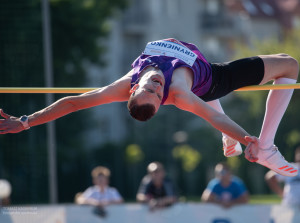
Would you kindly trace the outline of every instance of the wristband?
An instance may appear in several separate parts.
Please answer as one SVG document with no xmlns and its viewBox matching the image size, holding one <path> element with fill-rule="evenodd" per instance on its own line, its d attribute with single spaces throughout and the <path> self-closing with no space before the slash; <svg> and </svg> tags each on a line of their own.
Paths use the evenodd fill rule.
<svg viewBox="0 0 300 223">
<path fill-rule="evenodd" d="M 21 116 L 19 120 L 23 126 L 25 130 L 31 129 L 30 128 L 28 121 L 28 116 L 24 115 L 22 116 Z"/>
</svg>

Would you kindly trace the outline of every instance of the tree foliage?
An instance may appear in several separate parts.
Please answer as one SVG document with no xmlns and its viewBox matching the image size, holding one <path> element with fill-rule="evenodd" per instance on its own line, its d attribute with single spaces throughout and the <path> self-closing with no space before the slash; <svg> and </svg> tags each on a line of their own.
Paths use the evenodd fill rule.
<svg viewBox="0 0 300 223">
<path fill-rule="evenodd" d="M 109 29 L 106 21 L 113 13 L 116 8 L 125 8 L 126 0 L 51 0 L 50 5 L 53 51 L 53 66 L 55 87 L 77 87 L 85 85 L 87 73 L 85 66 L 87 62 L 99 66 L 103 64 L 101 58 L 106 46 L 100 44 L 99 39 L 107 36 Z M 40 0 L 18 0 L 14 1 L 2 0 L 0 10 L 0 61 L 1 87 L 40 87 L 44 86 L 42 11 Z M 13 186 L 12 203 L 25 202 L 44 202 L 48 201 L 47 188 L 47 160 L 45 126 L 40 126 L 32 129 L 28 132 L 23 132 L 16 135 L 6 135 L 0 136 L 0 177 L 9 179 Z M 59 187 L 61 200 L 69 200 L 79 189 L 79 184 L 74 183 L 74 192 L 65 186 L 67 181 L 71 182 L 84 171 L 83 167 L 84 147 L 81 140 L 81 135 L 87 127 L 88 111 L 75 113 L 56 122 L 57 126 Z M 2 94 L 0 98 L 0 107 L 10 114 L 17 116 L 25 114 L 30 114 L 46 106 L 44 95 Z M 79 171 L 69 171 L 73 169 Z"/>
</svg>

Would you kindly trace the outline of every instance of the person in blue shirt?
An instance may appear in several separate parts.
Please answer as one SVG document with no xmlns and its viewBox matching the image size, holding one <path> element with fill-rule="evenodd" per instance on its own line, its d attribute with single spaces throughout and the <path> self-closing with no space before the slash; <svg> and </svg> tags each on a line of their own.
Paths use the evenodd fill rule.
<svg viewBox="0 0 300 223">
<path fill-rule="evenodd" d="M 203 202 L 214 203 L 220 205 L 225 208 L 229 208 L 235 205 L 248 203 L 249 195 L 247 190 L 242 180 L 232 174 L 230 167 L 225 163 L 218 163 L 215 168 L 215 178 L 210 181 L 207 187 L 204 191 L 201 198 Z"/>
</svg>

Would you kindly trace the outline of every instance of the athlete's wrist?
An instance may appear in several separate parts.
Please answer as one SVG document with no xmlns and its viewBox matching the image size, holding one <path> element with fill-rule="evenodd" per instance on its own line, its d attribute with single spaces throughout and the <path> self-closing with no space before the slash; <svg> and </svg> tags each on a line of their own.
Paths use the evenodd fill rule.
<svg viewBox="0 0 300 223">
<path fill-rule="evenodd" d="M 24 116 L 21 116 L 18 120 L 22 125 L 25 131 L 26 130 L 30 129 L 29 121 L 29 117 L 26 115 L 22 115 Z"/>
</svg>

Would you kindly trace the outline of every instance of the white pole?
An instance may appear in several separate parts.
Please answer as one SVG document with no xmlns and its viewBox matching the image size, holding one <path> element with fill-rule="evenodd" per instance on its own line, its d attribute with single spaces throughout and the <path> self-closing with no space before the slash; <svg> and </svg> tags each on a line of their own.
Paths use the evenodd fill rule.
<svg viewBox="0 0 300 223">
<path fill-rule="evenodd" d="M 53 80 L 52 59 L 52 52 L 51 29 L 50 18 L 49 1 L 47 0 L 42 0 L 43 29 L 43 37 L 44 59 L 45 87 L 53 87 Z M 55 126 L 55 122 L 51 122 L 47 124 L 47 138 L 48 160 L 48 175 L 49 199 L 50 203 L 57 203 L 57 186 L 56 153 L 56 147 Z M 46 94 L 46 104 L 48 105 L 54 102 L 53 94 Z"/>
</svg>

